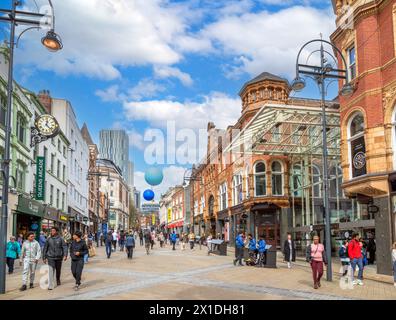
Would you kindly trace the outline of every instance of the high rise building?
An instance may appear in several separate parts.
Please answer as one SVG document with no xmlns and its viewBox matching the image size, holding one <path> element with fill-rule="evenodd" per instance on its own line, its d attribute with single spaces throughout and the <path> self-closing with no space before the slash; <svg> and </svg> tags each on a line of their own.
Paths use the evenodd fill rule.
<svg viewBox="0 0 396 320">
<path fill-rule="evenodd" d="M 129 160 L 129 138 L 125 130 L 106 129 L 100 131 L 100 143 L 99 150 L 101 159 L 107 159 L 113 161 L 121 170 L 123 176 L 129 186 L 132 187 L 133 185 L 133 177 L 131 180 L 131 176 L 130 172 L 131 168 L 131 163 Z"/>
</svg>

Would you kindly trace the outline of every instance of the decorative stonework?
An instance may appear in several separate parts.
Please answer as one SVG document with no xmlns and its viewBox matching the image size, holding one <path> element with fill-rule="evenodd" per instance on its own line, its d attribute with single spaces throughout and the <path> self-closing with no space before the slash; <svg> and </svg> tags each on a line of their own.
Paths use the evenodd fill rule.
<svg viewBox="0 0 396 320">
<path fill-rule="evenodd" d="M 395 101 L 396 97 L 396 85 L 392 87 L 384 92 L 383 97 L 383 104 L 384 108 L 394 107 L 390 105 L 390 104 Z"/>
</svg>

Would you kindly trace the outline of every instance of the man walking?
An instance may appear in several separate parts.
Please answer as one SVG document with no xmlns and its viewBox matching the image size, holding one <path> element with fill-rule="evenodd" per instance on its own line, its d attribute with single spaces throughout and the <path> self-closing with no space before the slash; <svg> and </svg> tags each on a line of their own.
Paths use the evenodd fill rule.
<svg viewBox="0 0 396 320">
<path fill-rule="evenodd" d="M 191 230 L 188 236 L 189 240 L 190 248 L 190 250 L 193 250 L 194 249 L 195 239 L 195 235 L 193 231 Z"/>
<path fill-rule="evenodd" d="M 353 233 L 352 236 L 352 240 L 349 242 L 348 247 L 348 254 L 350 259 L 350 263 L 352 268 L 351 276 L 353 285 L 363 285 L 363 257 L 358 233 Z M 354 275 L 356 267 L 357 265 L 359 269 L 358 274 L 358 278 L 357 282 L 354 278 Z"/>
<path fill-rule="evenodd" d="M 295 243 L 293 239 L 292 241 L 292 237 L 290 233 L 288 233 L 287 236 L 287 238 L 284 243 L 283 253 L 284 255 L 284 261 L 286 261 L 289 269 L 291 268 L 291 263 L 296 261 L 296 254 Z"/>
<path fill-rule="evenodd" d="M 177 240 L 177 236 L 175 231 L 173 231 L 170 236 L 170 240 L 173 247 L 172 250 L 176 250 L 175 247 Z"/>
<path fill-rule="evenodd" d="M 242 236 L 244 232 L 240 231 L 237 236 L 235 242 L 235 253 L 236 259 L 234 259 L 234 263 L 235 267 L 236 265 L 239 260 L 239 265 L 242 266 L 243 266 L 242 260 L 244 252 L 244 241 Z"/>
<path fill-rule="evenodd" d="M 113 236 L 111 231 L 109 231 L 106 236 L 105 239 L 105 247 L 107 258 L 110 259 L 112 250 Z"/>
<path fill-rule="evenodd" d="M 140 228 L 139 234 L 140 246 L 143 246 L 144 245 L 143 240 L 143 233 L 141 229 Z"/>
<path fill-rule="evenodd" d="M 119 237 L 119 245 L 121 253 L 123 250 L 124 252 L 125 242 L 126 236 L 124 230 L 121 230 Z"/>
<path fill-rule="evenodd" d="M 39 243 L 35 239 L 35 233 L 30 231 L 27 235 L 27 240 L 23 243 L 21 252 L 21 256 L 20 260 L 23 264 L 22 281 L 22 286 L 19 291 L 25 291 L 27 288 L 27 282 L 29 276 L 30 284 L 30 288 L 34 287 L 35 272 L 37 267 L 38 262 L 41 257 L 41 249 Z"/>
<path fill-rule="evenodd" d="M 81 277 L 84 265 L 84 256 L 88 254 L 88 249 L 87 245 L 85 241 L 81 239 L 82 237 L 82 231 L 76 231 L 73 235 L 73 240 L 70 246 L 71 267 L 71 271 L 75 280 L 75 285 L 74 289 L 77 291 L 81 284 Z"/>
<path fill-rule="evenodd" d="M 149 230 L 148 229 L 145 233 L 144 237 L 146 252 L 148 256 L 150 250 L 152 238 L 151 240 L 151 234 Z"/>
<path fill-rule="evenodd" d="M 45 245 L 46 241 L 46 237 L 43 231 L 40 232 L 39 240 L 39 244 L 42 251 L 43 251 L 43 249 Z"/>
<path fill-rule="evenodd" d="M 133 255 L 133 250 L 135 246 L 135 241 L 134 237 L 132 233 L 129 233 L 126 238 L 125 244 L 127 252 L 127 255 L 128 259 L 132 259 Z"/>
<path fill-rule="evenodd" d="M 68 247 L 66 243 L 63 238 L 59 235 L 59 231 L 58 227 L 51 227 L 51 236 L 47 241 L 44 247 L 43 257 L 44 263 L 48 262 L 49 270 L 49 277 L 48 290 L 54 290 L 54 277 L 56 273 L 56 278 L 57 286 L 61 285 L 60 279 L 61 275 L 62 259 L 65 261 L 67 260 L 68 252 Z"/>
<path fill-rule="evenodd" d="M 12 274 L 14 270 L 14 261 L 19 257 L 21 252 L 21 248 L 19 244 L 14 236 L 11 236 L 6 248 L 6 261 L 8 268 L 8 274 Z"/>
</svg>

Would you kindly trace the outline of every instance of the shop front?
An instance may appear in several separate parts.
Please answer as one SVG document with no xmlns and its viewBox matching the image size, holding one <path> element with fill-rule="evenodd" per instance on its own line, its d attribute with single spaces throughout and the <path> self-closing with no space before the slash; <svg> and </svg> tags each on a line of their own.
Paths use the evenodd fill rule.
<svg viewBox="0 0 396 320">
<path fill-rule="evenodd" d="M 69 215 L 60 211 L 58 211 L 58 219 L 60 226 L 61 230 L 62 230 L 69 227 Z"/>
<path fill-rule="evenodd" d="M 14 213 L 14 222 L 13 233 L 16 235 L 22 234 L 25 238 L 27 233 L 32 231 L 36 233 L 36 238 L 38 239 L 40 233 L 42 221 L 44 218 L 44 206 L 39 202 L 32 199 L 28 198 L 23 195 L 19 195 L 18 199 L 18 203 L 16 209 Z"/>
<path fill-rule="evenodd" d="M 61 223 L 59 220 L 59 213 L 57 209 L 48 206 L 44 206 L 44 216 L 41 225 L 41 231 L 46 232 L 44 233 L 49 233 L 51 228 L 53 227 L 57 227 L 61 229 Z"/>
<path fill-rule="evenodd" d="M 82 215 L 77 211 L 71 207 L 69 205 L 68 210 L 68 212 L 70 216 L 69 218 L 70 224 L 70 232 L 73 233 L 78 230 L 81 231 L 83 231 L 82 225 L 83 219 Z"/>
<path fill-rule="evenodd" d="M 175 231 L 177 235 L 178 234 L 180 234 L 184 231 L 183 230 L 184 221 L 182 220 L 183 221 L 179 221 L 168 224 L 168 228 L 170 231 L 171 232 Z"/>
<path fill-rule="evenodd" d="M 205 234 L 205 226 L 202 213 L 198 215 L 195 215 L 193 219 L 193 230 L 195 234 L 196 235 L 200 236 Z"/>
<path fill-rule="evenodd" d="M 227 210 L 223 210 L 217 213 L 216 226 L 216 233 L 218 236 L 219 234 L 221 239 L 227 241 L 225 242 L 230 242 L 229 232 L 230 218 L 229 220 L 228 208 Z"/>
<path fill-rule="evenodd" d="M 248 221 L 249 213 L 246 209 L 243 204 L 242 204 L 232 207 L 231 208 L 231 214 L 229 224 L 229 231 L 230 243 L 233 247 L 235 245 L 235 241 L 236 237 L 240 231 L 247 233 L 249 233 L 248 228 Z"/>
</svg>

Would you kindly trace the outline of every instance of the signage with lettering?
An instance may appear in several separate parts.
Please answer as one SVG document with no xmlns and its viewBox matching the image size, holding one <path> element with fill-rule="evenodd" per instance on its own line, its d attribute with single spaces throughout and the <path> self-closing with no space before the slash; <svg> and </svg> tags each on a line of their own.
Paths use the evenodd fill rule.
<svg viewBox="0 0 396 320">
<path fill-rule="evenodd" d="M 155 212 L 159 212 L 160 206 L 158 203 L 143 203 L 141 207 L 142 212 L 151 212 L 149 213 Z"/>
<path fill-rule="evenodd" d="M 43 218 L 44 216 L 44 206 L 39 202 L 26 198 L 22 195 L 20 195 L 18 199 L 18 201 L 17 210 L 24 213 L 36 216 Z"/>
<path fill-rule="evenodd" d="M 365 141 L 363 136 L 351 141 L 352 169 L 352 176 L 355 177 L 361 176 L 366 174 L 367 173 L 366 168 L 366 158 Z"/>
<path fill-rule="evenodd" d="M 172 219 L 172 209 L 170 208 L 168 208 L 168 218 L 167 220 L 169 223 Z"/>
<path fill-rule="evenodd" d="M 156 221 L 156 217 L 154 213 L 152 216 L 152 225 L 155 225 Z"/>
<path fill-rule="evenodd" d="M 45 180 L 46 166 L 45 157 L 40 157 L 38 156 L 36 160 L 36 176 L 35 195 L 35 199 L 44 201 L 45 199 Z"/>
</svg>

